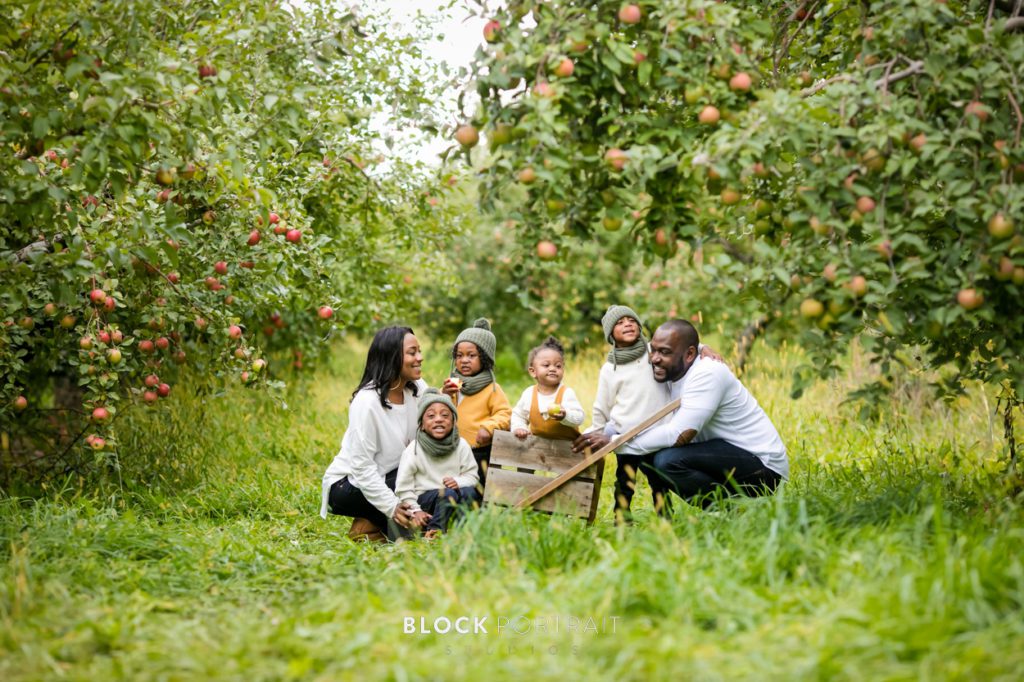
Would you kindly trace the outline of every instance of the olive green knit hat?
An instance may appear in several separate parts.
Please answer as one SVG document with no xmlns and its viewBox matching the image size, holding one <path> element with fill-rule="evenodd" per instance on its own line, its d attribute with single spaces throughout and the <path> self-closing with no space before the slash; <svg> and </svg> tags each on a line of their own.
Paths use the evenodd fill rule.
<svg viewBox="0 0 1024 682">
<path fill-rule="evenodd" d="M 451 410 L 453 417 L 453 421 L 457 422 L 458 415 L 456 407 L 449 396 L 442 393 L 436 388 L 427 388 L 418 401 L 418 406 L 417 425 L 422 424 L 423 416 L 429 405 L 436 403 L 440 403 L 446 406 Z"/>
<path fill-rule="evenodd" d="M 490 324 L 486 318 L 479 318 L 473 322 L 472 326 L 462 331 L 457 338 L 453 348 L 457 348 L 458 344 L 465 341 L 473 343 L 494 363 L 496 354 L 496 337 L 490 330 Z"/>
<path fill-rule="evenodd" d="M 607 310 L 603 316 L 601 321 L 606 340 L 610 343 L 613 343 L 612 333 L 614 328 L 618 321 L 625 317 L 630 317 L 637 321 L 641 328 L 642 334 L 643 325 L 641 319 L 634 310 L 627 306 L 619 305 L 612 305 Z"/>
</svg>

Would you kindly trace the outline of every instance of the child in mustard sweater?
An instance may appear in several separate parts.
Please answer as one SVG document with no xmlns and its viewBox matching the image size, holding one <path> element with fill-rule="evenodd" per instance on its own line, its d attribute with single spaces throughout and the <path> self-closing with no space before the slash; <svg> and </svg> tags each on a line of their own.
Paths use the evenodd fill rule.
<svg viewBox="0 0 1024 682">
<path fill-rule="evenodd" d="M 480 484 L 486 483 L 486 472 L 491 452 L 491 444 L 494 430 L 508 430 L 511 419 L 511 406 L 504 392 L 495 379 L 493 371 L 496 351 L 496 339 L 487 320 L 482 318 L 475 321 L 473 326 L 460 333 L 452 348 L 453 367 L 450 377 L 446 380 L 442 390 L 456 402 L 458 414 L 458 427 L 460 435 L 469 443 L 479 467 Z"/>
</svg>

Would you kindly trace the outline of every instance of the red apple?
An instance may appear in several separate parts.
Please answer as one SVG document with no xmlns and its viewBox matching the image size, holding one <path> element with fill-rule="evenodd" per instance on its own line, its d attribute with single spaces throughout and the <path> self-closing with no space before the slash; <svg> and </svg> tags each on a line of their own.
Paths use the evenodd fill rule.
<svg viewBox="0 0 1024 682">
<path fill-rule="evenodd" d="M 984 302 L 984 297 L 982 293 L 973 288 L 966 288 L 961 290 L 957 294 L 957 301 L 960 306 L 969 311 L 972 311 L 982 306 Z"/>
<path fill-rule="evenodd" d="M 101 343 L 109 345 L 111 341 L 110 333 L 104 330 L 102 330 L 97 333 L 97 337 Z"/>
<path fill-rule="evenodd" d="M 539 97 L 552 97 L 555 93 L 554 88 L 547 82 L 543 81 L 536 84 L 533 88 L 533 93 Z"/>
<path fill-rule="evenodd" d="M 160 336 L 155 341 L 155 346 L 160 350 L 168 350 L 170 343 L 167 337 Z"/>
<path fill-rule="evenodd" d="M 916 153 L 920 153 L 927 142 L 927 138 L 923 132 L 911 137 L 908 143 L 913 151 Z"/>
<path fill-rule="evenodd" d="M 546 240 L 542 240 L 536 244 L 536 253 L 541 260 L 549 261 L 554 259 L 557 255 L 558 248 L 553 242 Z"/>
<path fill-rule="evenodd" d="M 145 391 L 143 394 L 143 399 L 146 403 L 151 404 L 158 402 L 158 396 L 156 392 L 152 391 Z"/>
<path fill-rule="evenodd" d="M 501 28 L 500 22 L 492 19 L 486 23 L 483 29 L 483 36 L 486 42 L 493 43 L 498 39 L 498 34 Z"/>
<path fill-rule="evenodd" d="M 698 119 L 700 123 L 707 125 L 713 125 L 718 123 L 721 117 L 720 111 L 715 106 L 708 105 L 703 108 L 699 114 Z"/>
<path fill-rule="evenodd" d="M 616 148 L 611 148 L 606 153 L 604 158 L 606 162 L 610 166 L 617 171 L 622 171 L 628 160 L 628 156 L 622 149 Z"/>
<path fill-rule="evenodd" d="M 110 418 L 110 412 L 106 408 L 101 406 L 94 409 L 91 414 L 92 421 L 96 423 L 106 423 Z"/>
<path fill-rule="evenodd" d="M 159 397 L 163 398 L 168 396 L 170 392 L 171 388 L 167 383 L 161 383 L 157 388 L 157 392 Z"/>
<path fill-rule="evenodd" d="M 474 126 L 466 124 L 459 127 L 456 131 L 454 136 L 457 142 L 462 146 L 466 148 L 471 148 L 477 145 L 479 141 L 479 134 L 477 129 Z"/>
<path fill-rule="evenodd" d="M 152 354 L 154 351 L 154 345 L 152 341 L 147 339 L 143 339 L 145 340 L 140 341 L 138 347 L 139 351 L 144 354 Z"/>
<path fill-rule="evenodd" d="M 111 330 L 110 335 L 112 343 L 116 344 L 120 344 L 123 340 L 123 333 L 119 330 L 116 329 L 112 331 Z"/>
<path fill-rule="evenodd" d="M 253 269 L 254 267 L 254 262 L 252 261 L 241 261 L 239 264 L 240 267 L 246 269 Z"/>
<path fill-rule="evenodd" d="M 856 204 L 857 210 L 864 214 L 868 214 L 875 210 L 876 206 L 876 202 L 871 197 L 863 196 L 857 199 Z"/>
<path fill-rule="evenodd" d="M 287 231 L 286 236 L 286 240 L 292 243 L 299 243 L 301 239 L 302 234 L 300 230 L 296 229 L 292 229 Z"/>
<path fill-rule="evenodd" d="M 176 272 L 172 272 L 167 275 L 167 281 L 173 284 L 177 284 L 180 280 L 180 276 Z"/>
<path fill-rule="evenodd" d="M 144 385 L 149 388 L 156 387 L 160 382 L 159 377 L 155 374 L 149 374 L 144 379 Z"/>
<path fill-rule="evenodd" d="M 228 270 L 228 266 L 226 262 L 222 261 L 215 262 L 214 268 L 216 273 L 222 275 L 226 275 Z"/>
<path fill-rule="evenodd" d="M 103 450 L 105 446 L 105 441 L 103 438 L 93 435 L 91 437 L 91 441 L 87 439 L 87 444 L 94 450 Z"/>
<path fill-rule="evenodd" d="M 866 294 L 868 290 L 868 284 L 866 278 L 860 275 L 856 275 L 849 281 L 849 288 L 851 292 L 855 297 L 860 298 Z"/>
<path fill-rule="evenodd" d="M 250 233 L 247 243 L 250 246 L 254 246 L 258 244 L 261 239 L 261 235 L 258 229 L 253 229 Z"/>
<path fill-rule="evenodd" d="M 986 106 L 981 101 L 974 100 L 965 105 L 964 111 L 967 116 L 974 116 L 982 122 L 985 122 L 989 116 L 989 112 Z"/>
<path fill-rule="evenodd" d="M 18 412 L 24 411 L 28 406 L 28 401 L 26 397 L 22 395 L 18 395 L 13 402 L 13 409 Z"/>
<path fill-rule="evenodd" d="M 101 289 L 96 289 L 90 290 L 89 295 L 90 301 L 96 306 L 103 305 L 107 297 L 105 292 Z"/>
<path fill-rule="evenodd" d="M 738 72 L 730 79 L 729 84 L 730 89 L 739 92 L 745 92 L 749 91 L 752 85 L 752 79 L 750 75 L 744 72 Z"/>
<path fill-rule="evenodd" d="M 269 223 L 272 224 L 277 224 L 280 220 L 280 219 L 279 215 L 273 212 L 271 212 L 268 217 Z"/>
<path fill-rule="evenodd" d="M 194 322 L 194 326 L 201 331 L 203 331 L 208 327 L 208 322 L 202 317 L 197 317 Z"/>
<path fill-rule="evenodd" d="M 205 280 L 206 285 L 209 290 L 214 291 L 218 290 L 219 286 L 219 280 L 212 276 L 207 276 Z"/>
<path fill-rule="evenodd" d="M 639 23 L 642 17 L 642 12 L 640 7 L 634 4 L 628 4 L 621 7 L 618 13 L 618 17 L 621 22 L 627 24 L 635 24 Z"/>
<path fill-rule="evenodd" d="M 333 309 L 328 306 L 323 306 L 319 308 L 318 313 L 320 319 L 326 320 L 330 319 L 333 315 Z"/>
<path fill-rule="evenodd" d="M 575 68 L 574 62 L 570 58 L 566 57 L 560 60 L 552 70 L 554 75 L 561 78 L 567 78 L 572 76 Z"/>
<path fill-rule="evenodd" d="M 242 329 L 237 325 L 231 325 L 228 330 L 229 337 L 236 340 L 242 338 Z"/>
</svg>

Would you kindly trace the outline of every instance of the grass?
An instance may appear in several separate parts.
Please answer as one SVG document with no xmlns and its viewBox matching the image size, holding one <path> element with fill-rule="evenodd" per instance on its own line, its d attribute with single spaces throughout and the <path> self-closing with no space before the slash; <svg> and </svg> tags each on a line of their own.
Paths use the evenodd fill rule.
<svg viewBox="0 0 1024 682">
<path fill-rule="evenodd" d="M 1021 499 L 1006 494 L 1000 447 L 980 388 L 955 405 L 934 404 L 910 380 L 902 398 L 873 423 L 859 422 L 839 400 L 864 368 L 855 352 L 843 379 L 818 385 L 796 403 L 788 398 L 788 371 L 801 355 L 787 346 L 761 351 L 745 378 L 790 445 L 792 481 L 774 498 L 730 501 L 711 514 L 680 507 L 670 523 L 654 517 L 645 484 L 636 496 L 637 525 L 615 528 L 610 509 L 612 476 L 606 476 L 598 524 L 488 508 L 438 543 L 373 546 L 348 542 L 342 520 L 318 518 L 320 476 L 340 443 L 348 398 L 362 363 L 361 349 L 346 346 L 314 380 L 275 397 L 234 388 L 210 397 L 176 391 L 166 411 L 138 411 L 122 429 L 122 476 L 90 490 L 74 481 L 41 497 L 0 499 L 0 677 L 6 680 L 69 679 L 449 679 L 483 675 L 496 679 L 1019 679 L 1024 673 L 1024 520 Z M 487 617 L 488 635 L 404 634 L 404 620 L 464 616 Z M 567 380 L 589 406 L 601 358 L 597 353 L 571 360 Z M 506 369 L 499 377 L 512 401 L 527 382 Z M 436 384 L 448 364 L 434 348 L 426 378 Z"/>
</svg>

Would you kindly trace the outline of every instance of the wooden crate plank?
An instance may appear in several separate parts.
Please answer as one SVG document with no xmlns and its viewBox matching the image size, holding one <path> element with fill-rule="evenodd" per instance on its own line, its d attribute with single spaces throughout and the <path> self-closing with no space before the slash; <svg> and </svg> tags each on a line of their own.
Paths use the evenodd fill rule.
<svg viewBox="0 0 1024 682">
<path fill-rule="evenodd" d="M 572 453 L 571 442 L 563 440 L 553 440 L 532 436 L 521 441 L 508 431 L 495 431 L 489 463 L 493 466 L 509 466 L 524 469 L 548 471 L 559 474 L 579 463 L 583 458 L 582 453 Z M 586 478 L 593 479 L 597 474 L 597 468 L 593 466 L 580 473 Z"/>
<path fill-rule="evenodd" d="M 520 472 L 501 469 L 490 469 L 485 488 L 485 502 L 510 506 L 514 505 L 531 493 L 539 489 L 551 479 Z M 596 490 L 593 482 L 572 480 L 537 502 L 532 508 L 538 511 L 551 512 L 555 511 L 587 518 L 591 516 Z"/>
</svg>

